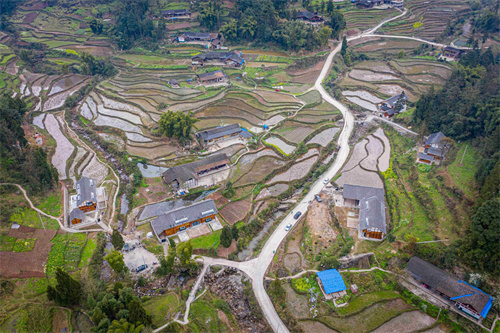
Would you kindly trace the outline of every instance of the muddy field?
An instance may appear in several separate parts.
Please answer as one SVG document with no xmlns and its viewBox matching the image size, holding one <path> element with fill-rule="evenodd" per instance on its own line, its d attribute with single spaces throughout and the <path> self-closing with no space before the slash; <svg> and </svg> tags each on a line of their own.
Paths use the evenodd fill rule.
<svg viewBox="0 0 500 333">
<path fill-rule="evenodd" d="M 235 224 L 235 223 L 244 219 L 247 214 L 250 210 L 252 205 L 250 201 L 244 200 L 229 203 L 225 206 L 219 211 L 220 215 L 231 225 Z"/>
<path fill-rule="evenodd" d="M 372 332 L 375 333 L 407 333 L 419 331 L 423 329 L 432 325 L 435 321 L 435 319 L 426 314 L 419 311 L 413 311 L 404 313 L 397 317 L 392 319 L 381 326 L 377 329 Z"/>
<path fill-rule="evenodd" d="M 293 165 L 286 171 L 275 176 L 265 184 L 272 184 L 278 182 L 288 182 L 303 178 L 309 171 L 318 158 L 318 156 L 313 157 Z"/>
<path fill-rule="evenodd" d="M 26 239 L 36 239 L 36 240 L 33 250 L 29 252 L 0 252 L 0 275 L 4 277 L 11 278 L 45 277 L 44 267 L 43 264 L 46 263 L 52 245 L 51 240 L 57 232 L 56 230 L 46 230 L 32 228 L 24 226 L 20 226 L 19 229 L 10 229 L 8 236 Z"/>
<path fill-rule="evenodd" d="M 75 148 L 71 143 L 64 135 L 61 131 L 59 124 L 56 118 L 53 114 L 47 114 L 45 121 L 45 125 L 49 134 L 53 137 L 56 142 L 56 149 L 55 153 L 52 157 L 52 163 L 58 171 L 59 175 L 59 179 L 63 180 L 67 178 L 66 171 L 66 165 L 67 161 Z"/>
</svg>

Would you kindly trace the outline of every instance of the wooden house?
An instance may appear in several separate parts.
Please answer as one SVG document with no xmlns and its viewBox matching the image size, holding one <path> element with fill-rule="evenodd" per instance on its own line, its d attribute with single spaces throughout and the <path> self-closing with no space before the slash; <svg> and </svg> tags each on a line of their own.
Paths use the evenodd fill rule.
<svg viewBox="0 0 500 333">
<path fill-rule="evenodd" d="M 390 118 L 396 114 L 406 111 L 406 106 L 408 99 L 408 98 L 403 90 L 401 93 L 402 94 L 398 94 L 391 97 L 381 102 L 378 109 L 380 114 L 385 117 Z M 401 99 L 402 101 L 402 107 L 399 111 L 395 109 L 397 102 Z"/>
<path fill-rule="evenodd" d="M 215 220 L 218 212 L 216 205 L 212 199 L 208 199 L 193 204 L 189 206 L 186 206 L 171 210 L 165 213 L 160 215 L 150 223 L 155 234 L 160 241 L 165 242 L 167 237 L 195 226 Z"/>
<path fill-rule="evenodd" d="M 460 49 L 455 48 L 450 46 L 446 46 L 443 50 L 443 56 L 446 57 L 455 59 L 459 58 L 464 51 Z"/>
<path fill-rule="evenodd" d="M 207 176 L 213 173 L 230 167 L 230 161 L 226 154 L 220 153 L 189 163 L 170 168 L 163 173 L 162 176 L 166 184 L 176 189 L 181 188 L 188 188 L 197 187 L 200 177 Z"/>
<path fill-rule="evenodd" d="M 191 16 L 191 12 L 185 9 L 179 9 L 175 10 L 163 10 L 161 13 L 164 18 L 173 19 L 181 19 L 190 18 Z"/>
<path fill-rule="evenodd" d="M 460 310 L 476 319 L 485 318 L 492 306 L 493 298 L 478 288 L 471 285 L 464 281 L 450 275 L 443 270 L 417 257 L 412 257 L 409 261 L 405 269 L 411 276 L 422 284 L 422 286 L 435 292 L 447 300 Z"/>
<path fill-rule="evenodd" d="M 198 80 L 200 84 L 206 85 L 220 83 L 224 83 L 228 81 L 228 79 L 225 73 L 220 70 L 217 71 L 200 74 L 198 76 Z"/>
<path fill-rule="evenodd" d="M 324 18 L 317 13 L 312 13 L 308 11 L 299 11 L 297 14 L 297 20 L 299 20 L 305 23 L 315 25 L 323 24 L 325 22 Z"/>
<path fill-rule="evenodd" d="M 386 237 L 387 231 L 385 205 L 385 196 L 383 188 L 377 188 L 346 184 L 345 183 L 343 190 L 344 205 L 359 209 L 359 214 L 358 237 L 362 239 L 381 241 Z"/>
<path fill-rule="evenodd" d="M 418 155 L 417 162 L 425 164 L 439 164 L 444 159 L 447 147 L 446 143 L 444 141 L 445 135 L 441 132 L 437 132 L 430 135 L 427 139 L 423 146 L 419 149 Z"/>
<path fill-rule="evenodd" d="M 239 136 L 245 139 L 253 136 L 249 132 L 243 129 L 237 124 L 232 124 L 228 125 L 219 127 L 198 132 L 196 135 L 200 140 L 203 145 L 208 146 L 216 143 L 222 141 L 229 139 L 238 137 Z"/>
<path fill-rule="evenodd" d="M 238 52 L 218 52 L 210 51 L 203 54 L 200 54 L 192 57 L 192 65 L 204 66 L 205 64 L 210 65 L 216 65 L 232 67 L 240 67 L 245 63 L 245 59 L 241 57 L 241 52 L 237 53 Z"/>
</svg>

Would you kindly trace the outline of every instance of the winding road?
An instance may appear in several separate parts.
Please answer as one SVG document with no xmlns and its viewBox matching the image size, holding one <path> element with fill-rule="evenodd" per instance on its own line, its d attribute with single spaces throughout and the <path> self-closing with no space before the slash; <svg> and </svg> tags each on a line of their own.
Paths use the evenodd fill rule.
<svg viewBox="0 0 500 333">
<path fill-rule="evenodd" d="M 202 257 L 204 267 L 197 281 L 196 286 L 202 281 L 207 266 L 216 265 L 238 268 L 249 276 L 252 280 L 252 285 L 255 296 L 267 321 L 275 332 L 289 332 L 276 311 L 273 304 L 264 287 L 264 283 L 266 272 L 274 257 L 276 251 L 288 233 L 284 227 L 289 224 L 295 225 L 299 220 L 294 219 L 294 214 L 300 211 L 303 217 L 307 211 L 310 204 L 313 200 L 315 195 L 320 193 L 326 184 L 322 181 L 326 178 L 332 179 L 340 170 L 348 158 L 350 149 L 348 142 L 354 128 L 354 117 L 347 107 L 332 97 L 324 88 L 322 84 L 330 69 L 334 57 L 341 50 L 342 44 L 341 42 L 328 56 L 313 89 L 317 90 L 325 101 L 336 107 L 342 114 L 344 118 L 344 125 L 338 140 L 340 148 L 333 164 L 311 187 L 308 193 L 282 221 L 274 231 L 262 249 L 260 255 L 255 259 L 243 262 L 238 262 L 222 259 Z M 399 15 L 381 22 L 374 27 L 346 40 L 350 41 L 367 37 L 375 37 L 396 38 L 416 40 L 436 46 L 442 47 L 446 45 L 431 42 L 418 38 L 412 37 L 374 34 L 383 24 L 398 19 L 406 14 L 408 10 L 405 10 Z M 192 290 L 186 306 L 187 310 L 184 316 L 184 320 L 178 323 L 188 324 L 189 308 L 194 299 L 198 286 Z M 405 130 L 415 134 L 402 126 L 398 125 Z M 376 267 L 365 271 L 381 268 Z M 390 125 L 397 125 L 389 121 Z"/>
</svg>

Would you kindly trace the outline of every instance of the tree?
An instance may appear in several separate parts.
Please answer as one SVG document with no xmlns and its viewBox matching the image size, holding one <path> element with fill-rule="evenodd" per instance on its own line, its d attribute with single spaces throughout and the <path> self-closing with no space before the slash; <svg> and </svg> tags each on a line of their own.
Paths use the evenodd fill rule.
<svg viewBox="0 0 500 333">
<path fill-rule="evenodd" d="M 101 20 L 97 20 L 96 18 L 93 18 L 90 23 L 89 25 L 91 29 L 94 34 L 99 35 L 102 33 L 103 29 L 103 24 Z"/>
<path fill-rule="evenodd" d="M 222 10 L 221 5 L 217 2 L 213 1 L 209 1 L 203 5 L 198 18 L 202 23 L 208 30 L 212 30 L 218 27 L 220 23 L 221 19 Z"/>
<path fill-rule="evenodd" d="M 107 261 L 112 268 L 117 274 L 121 274 L 127 272 L 128 269 L 125 264 L 123 258 L 123 254 L 118 251 L 114 250 L 113 250 L 108 253 L 104 259 L 107 260 Z"/>
<path fill-rule="evenodd" d="M 233 187 L 233 185 L 231 181 L 228 181 L 226 185 L 226 189 L 222 192 L 222 195 L 227 198 L 233 198 L 236 193 L 236 192 Z"/>
<path fill-rule="evenodd" d="M 126 319 L 120 319 L 120 321 L 114 320 L 111 325 L 108 329 L 108 333 L 140 333 L 145 329 L 144 325 L 137 325 L 129 323 Z"/>
<path fill-rule="evenodd" d="M 397 57 L 399 59 L 400 59 L 404 58 L 405 54 L 405 52 L 406 51 L 402 50 L 398 52 Z"/>
<path fill-rule="evenodd" d="M 405 93 L 406 92 L 402 91 L 397 100 L 394 107 L 394 110 L 396 114 L 400 112 L 404 108 L 406 103 L 406 98 Z"/>
<path fill-rule="evenodd" d="M 192 128 L 194 124 L 199 120 L 192 117 L 192 113 L 188 113 L 186 114 L 181 111 L 175 112 L 169 110 L 167 113 L 162 114 L 158 122 L 159 128 L 159 132 L 164 136 L 176 138 L 180 140 L 186 140 L 190 139 Z"/>
<path fill-rule="evenodd" d="M 239 237 L 239 230 L 237 226 L 235 225 L 237 224 L 233 225 L 231 230 L 232 234 L 232 238 L 237 241 Z"/>
<path fill-rule="evenodd" d="M 180 262 L 181 267 L 186 267 L 191 263 L 192 259 L 191 259 L 193 251 L 193 249 L 190 241 L 186 242 L 184 242 L 178 245 L 177 248 L 177 256 Z"/>
<path fill-rule="evenodd" d="M 343 38 L 341 50 L 341 54 L 344 58 L 347 52 L 348 45 L 346 37 L 344 36 Z"/>
<path fill-rule="evenodd" d="M 122 236 L 118 231 L 117 229 L 113 229 L 112 237 L 111 238 L 111 242 L 115 249 L 119 251 L 121 251 L 125 243 Z"/>
<path fill-rule="evenodd" d="M 330 14 L 330 20 L 327 24 L 332 28 L 332 36 L 333 38 L 338 39 L 342 30 L 346 28 L 346 24 L 344 16 L 340 10 L 336 9 Z"/>
<path fill-rule="evenodd" d="M 271 283 L 269 287 L 271 293 L 274 294 L 275 297 L 279 299 L 283 298 L 286 294 L 286 292 L 282 285 L 282 281 L 278 278 L 275 278 Z"/>
<path fill-rule="evenodd" d="M 230 229 L 227 225 L 223 227 L 220 237 L 220 243 L 223 247 L 228 248 L 230 247 L 233 238 L 231 229 Z"/>
<path fill-rule="evenodd" d="M 470 266 L 496 275 L 500 275 L 500 244 L 500 198 L 495 198 L 489 200 L 482 204 L 472 218 L 464 248 L 464 258 Z"/>
<path fill-rule="evenodd" d="M 322 46 L 324 46 L 328 44 L 328 41 L 332 34 L 332 29 L 326 26 L 323 26 L 319 31 L 319 35 L 318 37 L 320 41 Z"/>
<path fill-rule="evenodd" d="M 68 273 L 64 271 L 60 268 L 57 268 L 56 275 L 56 285 L 57 286 L 53 287 L 49 285 L 47 289 L 47 296 L 49 300 L 53 300 L 58 304 L 62 306 L 70 306 L 79 304 L 82 294 L 82 288 L 80 282 L 72 278 Z"/>
<path fill-rule="evenodd" d="M 134 299 L 129 303 L 128 308 L 129 312 L 128 317 L 128 321 L 136 325 L 142 325 L 149 326 L 152 322 L 152 316 L 148 315 L 146 311 L 142 306 L 139 300 L 135 299 Z"/>
</svg>

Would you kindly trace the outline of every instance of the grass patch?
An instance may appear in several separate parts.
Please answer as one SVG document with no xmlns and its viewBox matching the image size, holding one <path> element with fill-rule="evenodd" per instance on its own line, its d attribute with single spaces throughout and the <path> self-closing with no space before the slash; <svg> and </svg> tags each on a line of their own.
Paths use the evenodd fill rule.
<svg viewBox="0 0 500 333">
<path fill-rule="evenodd" d="M 21 225 L 39 229 L 43 228 L 41 220 L 42 220 L 44 225 L 46 229 L 55 230 L 59 229 L 59 225 L 57 221 L 53 219 L 46 218 L 45 216 L 40 215 L 35 211 L 31 209 L 27 208 L 19 208 L 15 213 L 11 215 L 10 220 L 11 222 L 15 222 Z"/>
<path fill-rule="evenodd" d="M 147 301 L 143 304 L 144 308 L 153 316 L 153 325 L 160 326 L 166 322 L 166 318 L 168 313 L 173 314 L 177 312 L 179 308 L 179 302 L 178 297 L 174 292 L 165 295 L 154 297 Z"/>
<path fill-rule="evenodd" d="M 348 315 L 359 311 L 370 306 L 378 301 L 392 299 L 400 297 L 395 291 L 391 290 L 383 290 L 379 291 L 365 294 L 353 297 L 347 306 L 338 308 L 338 313 L 341 315 Z"/>
<path fill-rule="evenodd" d="M 191 244 L 194 250 L 195 249 L 208 249 L 212 248 L 216 249 L 220 244 L 220 236 L 222 232 L 222 230 L 218 230 L 210 234 L 199 237 L 191 240 Z"/>
<path fill-rule="evenodd" d="M 43 197 L 41 202 L 37 205 L 37 208 L 48 214 L 56 217 L 61 215 L 62 213 L 62 204 L 61 206 L 62 199 L 61 194 L 62 193 L 58 192 L 57 193 L 48 195 Z"/>
<path fill-rule="evenodd" d="M 82 252 L 80 261 L 78 265 L 78 269 L 79 268 L 86 266 L 96 247 L 97 243 L 96 239 L 88 239 Z"/>
<path fill-rule="evenodd" d="M 450 175 L 452 176 L 457 187 L 464 191 L 465 194 L 471 199 L 475 197 L 476 189 L 473 185 L 475 182 L 475 178 L 474 176 L 477 170 L 477 163 L 478 157 L 475 153 L 473 147 L 466 145 L 462 145 L 459 151 L 455 160 L 447 169 Z"/>
</svg>

